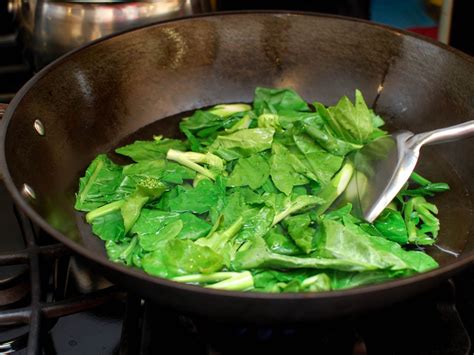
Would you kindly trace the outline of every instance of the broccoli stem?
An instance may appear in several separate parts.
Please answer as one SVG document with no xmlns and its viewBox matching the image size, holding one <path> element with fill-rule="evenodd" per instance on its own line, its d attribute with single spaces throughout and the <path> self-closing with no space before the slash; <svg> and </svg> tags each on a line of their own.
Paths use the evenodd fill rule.
<svg viewBox="0 0 474 355">
<path fill-rule="evenodd" d="M 413 171 L 410 177 L 414 182 L 422 186 L 425 186 L 431 184 L 431 181 L 423 177 L 417 173 Z"/>
<path fill-rule="evenodd" d="M 214 173 L 207 169 L 197 164 L 186 157 L 186 153 L 190 152 L 185 152 L 169 149 L 166 158 L 170 160 L 174 161 L 195 171 L 213 180 L 216 178 Z M 200 153 L 195 153 L 198 154 Z"/>
<path fill-rule="evenodd" d="M 325 202 L 315 211 L 318 216 L 324 213 L 342 193 L 347 187 L 353 174 L 354 170 L 353 163 L 347 162 L 342 168 L 322 190 L 321 190 L 317 196 L 322 198 Z"/>
<path fill-rule="evenodd" d="M 315 196 L 311 196 L 314 198 L 310 199 L 298 199 L 298 198 L 294 201 L 286 208 L 282 211 L 275 215 L 271 227 L 272 227 L 278 223 L 291 214 L 292 214 L 310 205 L 312 205 L 323 202 L 325 200 L 321 200 Z"/>
<path fill-rule="evenodd" d="M 89 212 L 86 215 L 86 220 L 89 224 L 90 223 L 95 219 L 104 215 L 108 214 L 117 210 L 120 210 L 125 201 L 126 200 L 120 200 L 118 201 L 112 202 Z"/>
<path fill-rule="evenodd" d="M 221 253 L 226 243 L 234 236 L 239 232 L 243 225 L 243 217 L 239 217 L 229 228 L 223 231 L 218 231 L 214 233 L 207 237 L 198 239 L 195 243 L 203 246 L 207 246 L 216 252 Z"/>
<path fill-rule="evenodd" d="M 243 129 L 247 129 L 249 127 L 252 120 L 250 116 L 248 114 L 244 116 L 237 122 L 231 127 L 227 129 L 225 129 L 225 132 L 230 133 Z"/>
<path fill-rule="evenodd" d="M 331 289 L 331 281 L 327 274 L 323 273 L 306 278 L 301 284 L 302 288 L 306 288 L 310 291 L 316 292 L 323 291 L 330 291 Z"/>
<path fill-rule="evenodd" d="M 131 255 L 131 253 L 134 249 L 138 242 L 138 238 L 136 237 L 134 237 L 130 242 L 130 243 L 125 250 L 124 249 L 120 255 L 120 259 L 121 259 L 128 262 L 127 263 L 128 265 L 130 262 L 129 258 Z"/>
<path fill-rule="evenodd" d="M 92 187 L 94 183 L 94 182 L 104 165 L 104 161 L 102 160 L 98 160 L 97 164 L 92 174 L 82 192 L 81 194 L 80 192 L 79 199 L 81 203 L 83 203 L 89 191 Z"/>
<path fill-rule="evenodd" d="M 208 284 L 204 286 L 208 288 L 227 290 L 244 291 L 253 288 L 253 275 L 248 271 L 241 272 L 219 272 L 208 274 L 197 274 L 180 276 L 172 278 L 173 281 L 196 284 Z"/>
<path fill-rule="evenodd" d="M 250 105 L 238 103 L 239 104 L 223 104 L 217 105 L 207 111 L 215 115 L 219 116 L 223 118 L 226 118 L 236 113 L 248 111 L 249 111 L 253 108 Z"/>
<path fill-rule="evenodd" d="M 201 163 L 209 165 L 214 167 L 220 170 L 224 170 L 224 163 L 222 159 L 216 155 L 213 154 L 208 152 L 209 153 L 187 152 L 181 152 L 182 157 L 187 159 L 192 162 L 197 163 Z"/>
<path fill-rule="evenodd" d="M 226 280 L 205 286 L 205 287 L 209 288 L 225 290 L 238 291 L 244 291 L 254 287 L 253 276 L 249 271 L 240 272 L 239 275 L 230 278 Z"/>
<path fill-rule="evenodd" d="M 238 272 L 216 272 L 209 274 L 194 274 L 179 276 L 172 278 L 173 281 L 181 282 L 186 283 L 212 283 L 221 281 L 229 279 L 236 276 L 241 274 Z"/>
</svg>

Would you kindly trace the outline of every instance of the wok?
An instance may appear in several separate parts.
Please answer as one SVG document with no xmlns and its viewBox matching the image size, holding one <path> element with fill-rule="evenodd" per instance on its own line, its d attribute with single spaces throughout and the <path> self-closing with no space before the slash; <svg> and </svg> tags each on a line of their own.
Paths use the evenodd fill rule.
<svg viewBox="0 0 474 355">
<path fill-rule="evenodd" d="M 256 86 L 293 88 L 306 99 L 333 105 L 343 94 L 351 96 L 356 88 L 360 89 L 374 109 L 387 120 L 389 127 L 419 132 L 456 124 L 474 117 L 474 60 L 451 48 L 403 31 L 362 21 L 313 14 L 266 12 L 262 13 L 226 13 L 169 21 L 142 28 L 90 44 L 59 59 L 34 76 L 17 94 L 7 109 L 1 124 L 1 171 L 6 186 L 20 208 L 41 228 L 91 262 L 112 281 L 158 303 L 188 313 L 224 320 L 266 322 L 314 321 L 373 309 L 404 299 L 429 288 L 458 272 L 474 260 L 474 226 L 473 222 L 474 162 L 469 153 L 474 152 L 474 140 L 425 148 L 418 170 L 433 180 L 449 182 L 453 190 L 435 199 L 440 209 L 441 231 L 438 246 L 430 248 L 428 252 L 440 262 L 440 268 L 426 273 L 381 284 L 328 293 L 280 294 L 244 293 L 206 289 L 150 276 L 138 270 L 108 262 L 101 240 L 92 235 L 82 216 L 73 210 L 74 194 L 85 168 L 96 155 L 137 139 L 149 139 L 153 134 L 176 135 L 179 113 L 219 103 L 250 102 Z"/>
</svg>

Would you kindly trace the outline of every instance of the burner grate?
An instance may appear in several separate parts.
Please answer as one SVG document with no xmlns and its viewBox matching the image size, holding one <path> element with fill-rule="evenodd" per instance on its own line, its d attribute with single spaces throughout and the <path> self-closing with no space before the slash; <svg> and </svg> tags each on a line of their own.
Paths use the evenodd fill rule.
<svg viewBox="0 0 474 355">
<path fill-rule="evenodd" d="M 37 235 L 30 220 L 22 213 L 17 213 L 18 220 L 26 242 L 26 248 L 17 252 L 0 254 L 0 266 L 11 265 L 28 262 L 30 283 L 30 304 L 24 307 L 9 309 L 0 311 L 0 325 L 28 325 L 27 350 L 27 355 L 36 355 L 41 353 L 42 346 L 41 339 L 47 326 L 45 320 L 58 318 L 98 307 L 114 298 L 123 297 L 123 292 L 114 286 L 82 295 L 62 300 L 54 300 L 50 302 L 43 302 L 42 298 L 43 294 L 41 278 L 42 259 L 55 259 L 70 255 L 69 251 L 63 244 L 56 244 L 41 246 L 37 244 Z M 6 342 L 0 346 L 0 352 L 10 352 L 16 350 L 24 344 L 24 340 L 21 336 Z"/>
</svg>

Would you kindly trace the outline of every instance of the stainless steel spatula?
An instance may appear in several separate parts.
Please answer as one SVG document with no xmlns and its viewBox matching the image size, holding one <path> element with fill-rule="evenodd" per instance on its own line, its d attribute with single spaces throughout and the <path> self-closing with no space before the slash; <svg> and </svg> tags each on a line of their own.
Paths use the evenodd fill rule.
<svg viewBox="0 0 474 355">
<path fill-rule="evenodd" d="M 353 206 L 353 214 L 369 222 L 373 222 L 381 212 L 385 209 L 407 182 L 417 163 L 421 146 L 449 142 L 474 136 L 474 120 L 466 122 L 449 127 L 418 134 L 407 131 L 400 131 L 388 136 L 382 137 L 370 143 L 360 150 L 352 157 L 355 169 L 352 177 L 339 201 L 350 202 Z"/>
</svg>

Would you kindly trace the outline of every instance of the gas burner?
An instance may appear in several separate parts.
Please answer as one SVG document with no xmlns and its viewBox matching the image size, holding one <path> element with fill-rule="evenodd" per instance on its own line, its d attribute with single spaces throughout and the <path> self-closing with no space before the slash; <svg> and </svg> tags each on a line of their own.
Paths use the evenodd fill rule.
<svg viewBox="0 0 474 355">
<path fill-rule="evenodd" d="M 128 324 L 129 330 L 140 329 L 137 334 L 128 333 L 129 338 L 138 340 L 132 348 L 138 349 L 141 345 L 140 354 L 152 354 L 161 352 L 197 354 L 228 355 L 247 353 L 269 354 L 306 353 L 310 347 L 321 353 L 354 354 L 378 354 L 389 353 L 394 355 L 411 353 L 418 354 L 437 354 L 466 355 L 470 354 L 471 344 L 469 335 L 456 308 L 455 285 L 451 280 L 444 283 L 438 288 L 410 300 L 385 309 L 372 312 L 368 314 L 314 324 L 267 326 L 217 323 L 209 320 L 180 315 L 150 303 L 140 307 L 138 303 L 128 308 L 135 308 L 135 315 L 143 313 L 143 325 L 141 329 L 136 327 L 141 322 L 135 319 L 135 326 Z M 175 342 L 177 333 L 181 342 Z M 126 318 L 129 323 L 134 321 Z"/>
</svg>

